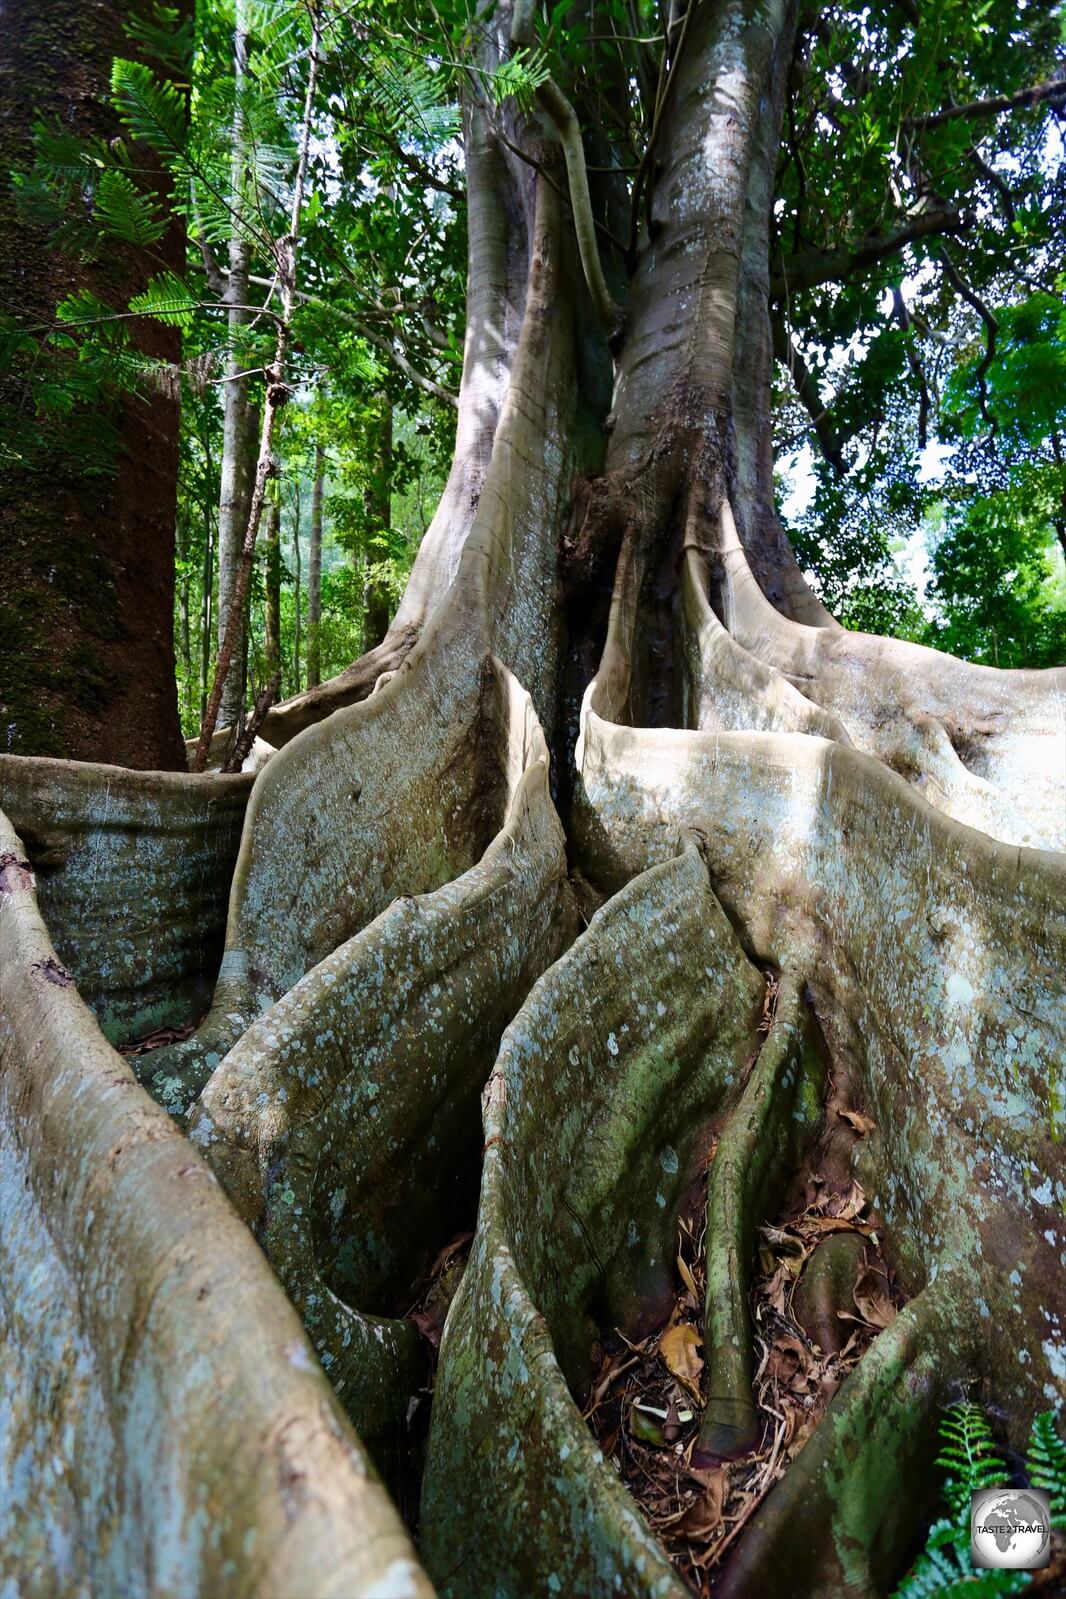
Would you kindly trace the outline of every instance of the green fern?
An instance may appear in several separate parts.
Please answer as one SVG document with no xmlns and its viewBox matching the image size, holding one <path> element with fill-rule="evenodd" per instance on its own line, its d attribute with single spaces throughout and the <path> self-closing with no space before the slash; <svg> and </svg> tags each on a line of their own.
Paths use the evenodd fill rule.
<svg viewBox="0 0 1066 1599">
<path fill-rule="evenodd" d="M 184 149 L 186 134 L 185 104 L 181 92 L 173 83 L 160 79 L 143 63 L 117 58 L 112 62 L 111 89 L 113 102 L 123 123 L 135 138 L 144 142 L 169 161 L 180 158 Z"/>
<path fill-rule="evenodd" d="M 1049 1493 L 1054 1525 L 1062 1526 L 1066 1516 L 1066 1445 L 1057 1429 L 1055 1412 L 1050 1410 L 1038 1415 L 1033 1421 L 1026 1461 L 1026 1470 L 1031 1486 Z"/>
<path fill-rule="evenodd" d="M 130 244 L 145 247 L 157 242 L 168 227 L 168 219 L 151 197 L 141 192 L 125 172 L 112 168 L 101 173 L 96 192 L 94 214 L 110 234 Z"/>
<path fill-rule="evenodd" d="M 949 1407 L 940 1423 L 941 1449 L 936 1462 L 948 1472 L 942 1493 L 951 1516 L 937 1521 L 930 1529 L 924 1550 L 909 1573 L 893 1593 L 892 1599 L 991 1599 L 1022 1592 L 1032 1582 L 1030 1573 L 1006 1570 L 991 1571 L 975 1570 L 970 1561 L 970 1495 L 978 1489 L 997 1486 L 1010 1480 L 1010 1473 L 994 1441 L 988 1417 L 980 1406 L 960 1402 Z M 1030 1485 L 1051 1494 L 1054 1527 L 1066 1525 L 1066 1448 L 1057 1430 L 1055 1413 L 1050 1411 L 1037 1416 L 1032 1423 L 1026 1467 Z"/>
<path fill-rule="evenodd" d="M 150 56 L 177 73 L 187 72 L 192 60 L 195 44 L 195 24 L 191 14 L 183 19 L 178 7 L 165 4 L 156 4 L 150 17 L 136 16 L 129 19 L 124 26 L 125 35 L 138 47 L 138 53 Z"/>
<path fill-rule="evenodd" d="M 486 75 L 488 88 L 496 104 L 502 104 L 508 97 L 513 97 L 521 110 L 527 114 L 533 110 L 536 92 L 550 77 L 550 70 L 545 53 L 541 49 L 530 50 L 520 47 L 491 73 Z"/>
<path fill-rule="evenodd" d="M 192 325 L 193 313 L 198 305 L 198 298 L 178 275 L 169 270 L 150 278 L 143 292 L 130 300 L 129 310 L 150 317 L 166 325 L 186 329 Z"/>
<path fill-rule="evenodd" d="M 87 141 L 60 127 L 51 128 L 39 121 L 34 127 L 35 170 L 55 186 L 66 191 L 94 182 L 105 163 L 102 154 Z"/>
<path fill-rule="evenodd" d="M 942 1448 L 935 1462 L 949 1473 L 944 1486 L 944 1497 L 955 1516 L 968 1515 L 972 1492 L 1007 1481 L 1009 1476 L 1005 1463 L 995 1444 L 988 1416 L 979 1405 L 959 1402 L 949 1407 L 944 1416 L 940 1429 Z"/>
<path fill-rule="evenodd" d="M 396 138 L 417 138 L 435 148 L 460 134 L 460 119 L 457 104 L 447 94 L 450 85 L 446 74 L 434 71 L 419 61 L 412 60 L 403 67 L 379 54 L 374 61 L 374 76 L 380 91 L 384 118 Z"/>
<path fill-rule="evenodd" d="M 116 314 L 114 307 L 101 300 L 89 290 L 83 288 L 74 292 L 58 304 L 56 312 L 57 321 L 68 324 L 97 324 L 114 322 Z"/>
</svg>

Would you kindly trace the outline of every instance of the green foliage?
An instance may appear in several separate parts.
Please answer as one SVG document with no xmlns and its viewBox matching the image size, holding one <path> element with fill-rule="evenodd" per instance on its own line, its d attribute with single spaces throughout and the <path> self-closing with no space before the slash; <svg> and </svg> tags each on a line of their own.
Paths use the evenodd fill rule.
<svg viewBox="0 0 1066 1599">
<path fill-rule="evenodd" d="M 845 474 L 824 458 L 808 414 L 782 385 L 781 447 L 789 454 L 806 438 L 815 452 L 816 498 L 797 531 L 805 562 L 830 605 L 840 607 L 850 625 L 894 628 L 908 611 L 907 634 L 974 659 L 1007 665 L 1041 665 L 1063 655 L 1051 553 L 1066 529 L 1066 348 L 1061 243 L 1066 226 L 1066 190 L 1057 176 L 1052 114 L 1039 106 L 926 121 L 929 114 L 1013 91 L 1060 72 L 1058 27 L 1049 7 L 1018 9 L 1005 0 L 908 8 L 879 3 L 861 10 L 812 2 L 801 7 L 796 90 L 787 108 L 775 211 L 776 244 L 784 282 L 775 309 L 814 377 L 823 405 L 822 432 L 837 441 Z M 945 519 L 943 542 L 931 550 L 932 587 L 896 600 L 904 579 L 892 556 L 928 522 Z M 860 266 L 855 251 L 923 212 L 942 219 L 933 231 Z M 992 525 L 999 554 L 987 561 L 979 594 L 969 576 L 975 544 Z M 825 253 L 839 263 L 823 282 L 803 283 L 795 268 Z M 933 441 L 942 445 L 935 472 L 923 454 Z"/>
<path fill-rule="evenodd" d="M 459 106 L 448 92 L 451 86 L 446 77 L 417 58 L 390 59 L 380 52 L 373 62 L 373 72 L 380 97 L 380 109 L 385 125 L 394 137 L 414 139 L 433 148 L 459 136 L 460 130 Z"/>
<path fill-rule="evenodd" d="M 1004 1459 L 995 1443 L 988 1416 L 980 1405 L 961 1402 L 948 1407 L 940 1424 L 941 1448 L 936 1462 L 947 1474 L 943 1488 L 943 1496 L 955 1520 L 969 1513 L 972 1492 L 1006 1482 L 1009 1476 Z"/>
<path fill-rule="evenodd" d="M 543 50 L 520 47 L 487 78 L 496 105 L 501 105 L 508 97 L 513 97 L 521 110 L 529 114 L 534 108 L 536 91 L 551 77 L 551 67 Z"/>
<path fill-rule="evenodd" d="M 861 8 L 804 0 L 777 187 L 773 270 L 789 257 L 839 254 L 934 205 L 959 214 L 961 227 L 829 280 L 779 294 L 775 305 L 823 392 L 848 471 L 843 479 L 820 461 L 812 507 L 790 530 L 802 560 L 845 625 L 901 635 L 1004 666 L 1051 662 L 1066 651 L 1066 583 L 1054 528 L 1066 515 L 1066 327 L 1059 241 L 1066 230 L 1066 195 L 1046 178 L 1047 108 L 1034 107 L 1002 120 L 961 117 L 923 128 L 921 118 L 940 107 L 1019 87 L 1052 70 L 1058 38 L 1040 6 L 1020 13 L 1005 0 L 906 8 L 880 0 Z M 663 82 L 662 18 L 652 0 L 606 0 L 586 14 L 560 1 L 538 10 L 536 44 L 501 60 L 485 45 L 488 16 L 457 0 L 362 0 L 328 9 L 303 224 L 289 406 L 282 433 L 284 692 L 299 688 L 304 647 L 309 453 L 317 436 L 331 443 L 322 623 L 323 672 L 337 669 L 360 646 L 367 583 L 399 593 L 445 475 L 455 413 L 433 390 L 456 391 L 461 373 L 466 262 L 461 104 L 512 130 L 516 112 L 536 117 L 536 92 L 552 75 L 573 99 L 587 142 L 595 201 L 609 217 L 626 214 Z M 0 367 L 16 377 L 23 431 L 0 440 L 0 452 L 32 454 L 38 421 L 60 419 L 91 471 L 111 470 L 122 395 L 176 382 L 176 369 L 152 360 L 152 320 L 183 334 L 178 630 L 186 724 L 194 722 L 212 654 L 222 379 L 228 357 L 249 373 L 257 403 L 276 310 L 276 244 L 287 228 L 310 36 L 308 10 L 287 0 L 247 0 L 248 56 L 240 83 L 234 70 L 234 4 L 204 0 L 194 18 L 165 3 L 130 20 L 109 81 L 115 138 L 78 139 L 69 128 L 37 128 L 34 167 L 15 180 L 19 212 L 78 264 L 93 263 L 95 294 L 70 295 L 47 328 L 0 321 Z M 248 321 L 230 320 L 222 298 L 231 244 L 249 254 Z M 789 451 L 811 436 L 811 420 L 784 391 L 782 442 Z M 947 273 L 949 263 L 989 306 L 998 326 L 991 361 L 986 325 Z M 125 299 L 107 269 L 133 251 L 140 291 Z M 937 481 L 923 469 L 923 449 L 933 439 L 952 452 Z M 183 265 L 162 255 L 182 227 L 189 243 Z M 919 533 L 927 545 L 927 581 L 911 577 Z M 392 418 L 394 446 L 383 468 L 378 428 Z M 620 282 L 633 263 L 612 263 Z"/>
<path fill-rule="evenodd" d="M 1017 470 L 1005 488 L 983 495 L 967 487 L 941 504 L 942 530 L 933 542 L 931 592 L 939 614 L 927 632 L 930 643 L 987 664 L 1005 667 L 1056 665 L 1066 658 L 1066 596 L 1061 549 L 1048 540 L 1048 485 L 1039 474 Z"/>
<path fill-rule="evenodd" d="M 111 87 L 113 101 L 121 121 L 134 138 L 142 142 L 168 161 L 183 162 L 186 142 L 186 115 L 182 93 L 171 80 L 159 78 L 145 63 L 116 58 L 112 64 Z"/>
<path fill-rule="evenodd" d="M 183 280 L 170 270 L 151 278 L 143 292 L 130 300 L 129 307 L 132 312 L 149 316 L 165 324 L 186 329 L 192 327 L 193 313 L 197 307 L 197 298 Z"/>
<path fill-rule="evenodd" d="M 1033 1421 L 1026 1459 L 1026 1470 L 1030 1486 L 1046 1491 L 1049 1495 L 1052 1511 L 1061 1517 L 1066 1511 L 1066 1443 L 1058 1431 L 1055 1411 L 1040 1413 Z"/>
<path fill-rule="evenodd" d="M 1008 1570 L 988 1571 L 974 1569 L 970 1559 L 970 1509 L 972 1492 L 1011 1482 L 1012 1475 L 994 1439 L 988 1416 L 978 1404 L 960 1402 L 948 1407 L 940 1423 L 941 1449 L 936 1462 L 947 1473 L 941 1494 L 949 1515 L 938 1520 L 930 1528 L 924 1549 L 910 1572 L 894 1591 L 894 1599 L 991 1599 L 1024 1591 L 1032 1582 L 1032 1573 Z M 1037 1414 L 1032 1423 L 1026 1465 L 1028 1485 L 1050 1492 L 1053 1514 L 1052 1525 L 1061 1528 L 1066 1520 L 1060 1513 L 1066 1505 L 1066 1447 L 1058 1431 L 1056 1411 Z"/>
<path fill-rule="evenodd" d="M 140 192 L 126 172 L 110 167 L 101 174 L 95 193 L 95 216 L 115 238 L 135 246 L 146 247 L 158 241 L 166 229 L 168 220 L 158 204 L 150 195 Z"/>
<path fill-rule="evenodd" d="M 138 47 L 138 55 L 155 59 L 177 76 L 187 73 L 193 58 L 196 42 L 196 23 L 191 13 L 184 18 L 178 7 L 157 3 L 151 16 L 140 14 L 130 16 L 125 25 L 125 32 L 131 43 Z"/>
</svg>

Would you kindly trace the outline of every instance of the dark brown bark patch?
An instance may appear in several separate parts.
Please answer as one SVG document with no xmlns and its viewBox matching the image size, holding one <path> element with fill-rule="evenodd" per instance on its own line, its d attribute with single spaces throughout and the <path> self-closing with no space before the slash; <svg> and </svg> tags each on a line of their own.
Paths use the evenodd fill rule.
<svg viewBox="0 0 1066 1599">
<path fill-rule="evenodd" d="M 5 626 L 0 632 L 0 749 L 15 753 L 90 759 L 143 768 L 185 769 L 177 706 L 172 619 L 178 411 L 177 398 L 157 392 L 119 400 L 100 395 L 96 409 L 110 421 L 111 450 L 79 450 L 71 420 L 32 422 L 34 401 L 24 380 L 9 375 L 0 391 L 0 432 L 10 440 L 28 435 L 29 445 L 0 456 L 0 541 L 5 579 Z M 165 266 L 181 271 L 184 242 L 176 226 L 148 256 L 115 247 L 88 264 L 56 248 L 50 237 L 17 218 L 6 174 L 33 164 L 33 124 L 57 125 L 79 137 L 117 136 L 121 130 L 105 102 L 112 57 L 132 53 L 121 7 L 78 0 L 7 0 L 4 9 L 4 58 L 0 63 L 0 170 L 4 189 L 0 233 L 0 311 L 30 328 L 51 323 L 59 300 L 85 287 L 110 304 L 119 304 Z M 177 332 L 148 322 L 137 325 L 136 341 L 144 353 L 174 362 L 181 351 Z"/>
</svg>

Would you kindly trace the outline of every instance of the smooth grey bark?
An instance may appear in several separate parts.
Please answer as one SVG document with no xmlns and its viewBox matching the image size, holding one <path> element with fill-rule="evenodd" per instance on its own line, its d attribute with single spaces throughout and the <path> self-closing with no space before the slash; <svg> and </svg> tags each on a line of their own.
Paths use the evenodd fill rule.
<svg viewBox="0 0 1066 1599">
<path fill-rule="evenodd" d="M 241 224 L 243 196 L 247 187 L 247 138 L 242 98 L 247 89 L 248 47 L 248 0 L 236 0 L 233 43 L 235 103 L 232 137 L 231 187 L 235 200 L 234 226 L 229 239 L 228 270 L 225 292 L 229 346 L 223 392 L 223 446 L 219 508 L 217 648 L 220 652 L 235 592 L 254 479 L 257 421 L 250 394 L 250 379 L 244 374 L 247 363 L 240 344 L 241 330 L 249 322 L 249 280 L 251 246 Z M 220 714 L 225 725 L 234 725 L 244 704 L 247 641 L 244 622 L 225 678 Z"/>
</svg>

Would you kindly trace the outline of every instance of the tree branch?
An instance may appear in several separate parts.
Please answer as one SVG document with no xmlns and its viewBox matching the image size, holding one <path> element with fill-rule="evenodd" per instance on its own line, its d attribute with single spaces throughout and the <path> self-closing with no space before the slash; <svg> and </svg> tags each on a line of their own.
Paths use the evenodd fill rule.
<svg viewBox="0 0 1066 1599">
<path fill-rule="evenodd" d="M 930 406 L 930 394 L 923 367 L 910 339 L 905 339 L 905 352 L 909 367 L 919 386 L 918 444 L 920 449 L 926 449 Z M 894 285 L 892 290 L 894 313 L 904 335 L 908 333 L 912 324 L 912 319 L 900 288 Z"/>
<path fill-rule="evenodd" d="M 294 297 L 298 302 L 315 306 L 350 326 L 367 342 L 386 353 L 398 368 L 415 385 L 433 396 L 454 407 L 458 406 L 458 395 L 423 374 L 414 367 L 405 354 L 380 335 L 368 329 L 364 322 L 345 310 L 309 293 L 295 290 Z M 273 281 L 251 274 L 248 281 L 257 285 L 267 285 Z"/>
<path fill-rule="evenodd" d="M 772 320 L 772 339 L 774 356 L 789 370 L 798 397 L 808 413 L 823 455 L 840 478 L 846 475 L 847 465 L 843 457 L 842 444 L 830 419 L 829 410 L 823 401 L 816 381 L 792 339 L 783 319 L 775 316 Z"/>
<path fill-rule="evenodd" d="M 830 251 L 811 250 L 786 258 L 779 258 L 773 263 L 770 282 L 770 297 L 780 299 L 786 294 L 809 288 L 828 281 L 841 281 L 856 272 L 898 252 L 908 244 L 919 238 L 962 232 L 966 225 L 964 217 L 957 211 L 939 208 L 921 211 L 886 233 L 869 235 L 857 244 Z"/>
<path fill-rule="evenodd" d="M 917 129 L 927 129 L 960 117 L 971 116 L 990 116 L 1048 101 L 1054 106 L 1066 106 L 1066 76 L 1041 82 L 1009 95 L 1000 95 L 949 106 L 925 115 L 906 119 L 905 126 Z"/>
<path fill-rule="evenodd" d="M 986 375 L 995 355 L 996 339 L 999 329 L 998 321 L 985 302 L 962 277 L 944 249 L 939 252 L 939 259 L 949 280 L 958 293 L 980 316 L 986 328 L 986 351 L 976 371 L 979 390 L 979 401 L 982 417 L 989 424 L 991 435 L 995 433 L 998 424 L 987 408 Z"/>
<path fill-rule="evenodd" d="M 973 145 L 968 152 L 970 159 L 978 171 L 996 190 L 999 196 L 1004 215 L 1008 223 L 1013 223 L 1016 218 L 1016 212 L 1010 188 L 1003 177 L 984 161 L 976 145 Z"/>
<path fill-rule="evenodd" d="M 402 373 L 414 384 L 436 398 L 456 408 L 458 407 L 458 396 L 426 376 L 414 367 L 403 352 L 395 347 L 387 340 L 363 327 L 359 327 L 360 334 L 366 341 L 387 354 Z M 354 326 L 356 319 L 351 319 Z"/>
</svg>

